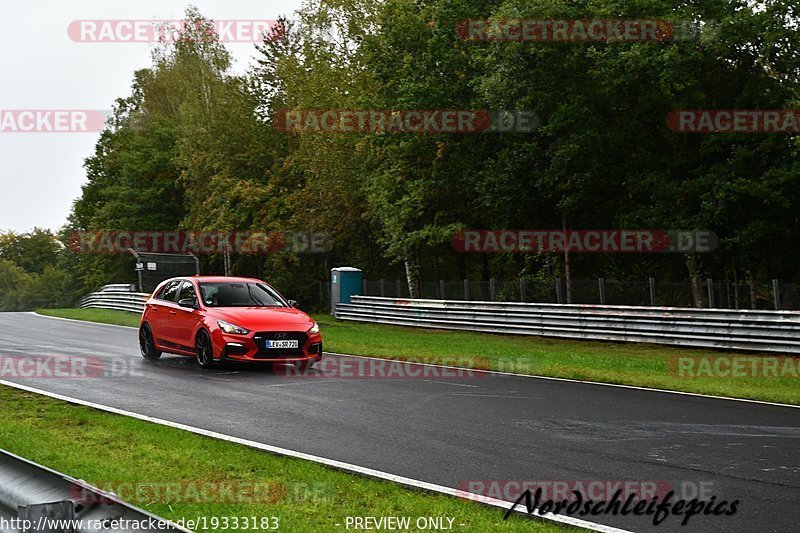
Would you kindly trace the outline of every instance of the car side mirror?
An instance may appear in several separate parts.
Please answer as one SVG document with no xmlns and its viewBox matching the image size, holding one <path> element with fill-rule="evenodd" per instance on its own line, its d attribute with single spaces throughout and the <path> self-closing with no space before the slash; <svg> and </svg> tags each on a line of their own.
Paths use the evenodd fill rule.
<svg viewBox="0 0 800 533">
<path fill-rule="evenodd" d="M 299 308 L 299 302 L 295 300 L 290 300 L 292 299 L 288 300 L 289 305 L 294 308 Z"/>
<path fill-rule="evenodd" d="M 195 299 L 193 298 L 185 298 L 178 301 L 178 305 L 181 307 L 187 308 L 198 309 L 198 305 Z"/>
</svg>

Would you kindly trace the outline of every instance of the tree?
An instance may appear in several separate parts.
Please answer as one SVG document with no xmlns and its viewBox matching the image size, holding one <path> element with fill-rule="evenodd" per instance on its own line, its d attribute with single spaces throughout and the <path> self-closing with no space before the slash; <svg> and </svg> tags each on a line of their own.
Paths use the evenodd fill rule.
<svg viewBox="0 0 800 533">
<path fill-rule="evenodd" d="M 0 258 L 10 261 L 25 272 L 41 274 L 46 268 L 55 266 L 58 261 L 58 256 L 61 246 L 51 230 L 36 228 L 31 232 L 19 234 L 11 232 L 0 233 Z"/>
</svg>

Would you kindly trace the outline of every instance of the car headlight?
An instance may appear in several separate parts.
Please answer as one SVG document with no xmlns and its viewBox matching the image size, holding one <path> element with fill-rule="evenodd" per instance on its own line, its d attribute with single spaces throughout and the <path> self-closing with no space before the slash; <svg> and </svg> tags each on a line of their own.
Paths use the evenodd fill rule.
<svg viewBox="0 0 800 533">
<path fill-rule="evenodd" d="M 313 324 L 311 328 L 307 331 L 309 335 L 314 335 L 319 333 L 320 329 L 319 325 L 317 322 L 313 322 Z"/>
<path fill-rule="evenodd" d="M 230 334 L 247 335 L 250 331 L 246 329 L 224 321 L 222 320 L 217 320 L 218 324 L 220 328 L 224 333 Z"/>
</svg>

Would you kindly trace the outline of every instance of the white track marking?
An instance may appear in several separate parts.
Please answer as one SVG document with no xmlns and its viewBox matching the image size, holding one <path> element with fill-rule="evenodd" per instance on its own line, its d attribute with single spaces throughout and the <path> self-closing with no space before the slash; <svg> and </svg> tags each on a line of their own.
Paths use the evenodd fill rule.
<svg viewBox="0 0 800 533">
<path fill-rule="evenodd" d="M 456 489 L 343 462 L 274 446 L 175 422 L 66 396 L 0 379 L 0 384 L 68 402 L 173 428 L 182 430 L 216 439 L 238 444 L 276 454 L 310 461 L 334 468 L 367 476 L 393 482 L 423 490 L 461 498 L 504 509 L 513 508 L 513 503 L 463 491 Z M 559 523 L 605 533 L 632 533 L 628 531 L 571 517 L 546 513 L 542 515 L 534 512 L 534 516 Z M 528 516 L 525 512 L 518 511 L 521 515 Z"/>
<path fill-rule="evenodd" d="M 478 388 L 478 386 L 459 383 L 454 383 L 446 381 L 440 381 L 427 379 L 423 379 L 422 381 L 441 385 L 456 386 L 461 387 L 474 388 Z"/>
</svg>

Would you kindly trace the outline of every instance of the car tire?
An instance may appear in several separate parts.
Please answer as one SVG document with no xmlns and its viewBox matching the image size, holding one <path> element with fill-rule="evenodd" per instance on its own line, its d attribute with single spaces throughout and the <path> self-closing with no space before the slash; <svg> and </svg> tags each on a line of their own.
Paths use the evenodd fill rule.
<svg viewBox="0 0 800 533">
<path fill-rule="evenodd" d="M 156 346 L 149 325 L 145 324 L 140 327 L 139 334 L 139 341 L 141 354 L 145 359 L 153 361 L 159 359 L 163 353 L 156 348 Z"/>
<path fill-rule="evenodd" d="M 213 357 L 213 344 L 211 339 L 207 332 L 201 329 L 196 338 L 196 357 L 198 364 L 201 368 L 207 369 L 213 367 L 215 363 Z"/>
</svg>

